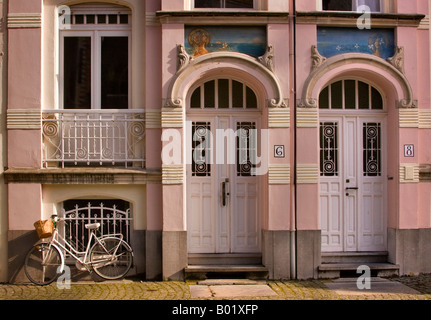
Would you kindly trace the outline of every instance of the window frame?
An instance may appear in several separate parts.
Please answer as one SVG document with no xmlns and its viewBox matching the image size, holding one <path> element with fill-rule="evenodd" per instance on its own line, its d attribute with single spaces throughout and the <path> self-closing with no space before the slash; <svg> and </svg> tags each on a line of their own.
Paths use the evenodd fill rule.
<svg viewBox="0 0 431 320">
<path fill-rule="evenodd" d="M 323 87 L 319 94 L 318 100 L 319 102 L 319 112 L 327 112 L 331 113 L 342 112 L 348 112 L 352 113 L 361 112 L 386 113 L 387 104 L 386 103 L 386 98 L 381 89 L 372 83 L 371 83 L 365 79 L 354 77 L 345 77 L 341 78 L 334 79 Z M 345 96 L 346 92 L 345 83 L 347 81 L 355 81 L 355 108 L 346 108 L 346 100 Z M 341 100 L 342 104 L 341 107 L 333 107 L 331 94 L 332 86 L 341 81 Z M 359 83 L 362 83 L 368 86 L 368 108 L 361 107 L 359 101 L 360 97 L 359 87 Z M 382 101 L 382 108 L 373 108 L 372 90 L 374 89 L 379 94 Z M 320 96 L 324 90 L 328 89 L 328 108 L 323 108 L 320 103 Z"/>
<path fill-rule="evenodd" d="M 333 10 L 324 10 L 323 7 L 323 1 L 324 0 L 320 1 L 320 11 L 327 12 L 358 12 L 357 9 L 359 6 L 358 4 L 359 0 L 351 0 L 352 2 L 352 9 L 351 11 Z M 373 13 L 384 13 L 385 11 L 385 1 L 383 0 L 378 0 L 380 5 L 380 11 L 370 11 Z"/>
<path fill-rule="evenodd" d="M 196 8 L 195 5 L 195 0 L 190 0 L 190 6 L 192 10 L 201 11 L 209 11 L 207 10 L 216 11 L 244 11 L 257 10 L 258 8 L 258 6 L 259 0 L 253 0 L 253 8 L 228 8 L 224 7 L 206 8 Z M 226 0 L 220 0 L 224 2 Z"/>
<path fill-rule="evenodd" d="M 91 9 L 72 9 L 72 20 L 75 15 L 88 14 L 128 14 L 128 24 L 71 24 L 69 28 L 60 30 L 59 35 L 59 77 L 58 81 L 59 87 L 59 109 L 65 110 L 64 101 L 64 39 L 67 37 L 91 37 L 91 42 L 91 108 L 87 108 L 69 109 L 72 110 L 101 110 L 101 94 L 102 88 L 101 79 L 102 69 L 101 65 L 102 59 L 102 37 L 128 37 L 128 109 L 132 109 L 132 43 L 131 14 L 129 10 L 120 10 L 112 8 L 106 7 Z M 115 109 L 105 109 L 108 110 L 117 110 Z"/>
</svg>

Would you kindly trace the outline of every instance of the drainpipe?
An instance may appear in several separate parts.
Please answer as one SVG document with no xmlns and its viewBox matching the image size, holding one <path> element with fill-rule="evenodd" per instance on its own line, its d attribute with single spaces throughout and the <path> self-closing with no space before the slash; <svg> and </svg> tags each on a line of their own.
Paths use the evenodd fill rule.
<svg viewBox="0 0 431 320">
<path fill-rule="evenodd" d="M 289 44 L 291 71 L 291 86 L 293 83 L 293 93 L 289 96 L 293 98 L 290 104 L 294 110 L 293 125 L 294 129 L 291 141 L 293 141 L 293 159 L 294 163 L 292 168 L 293 172 L 293 186 L 291 190 L 291 222 L 290 245 L 290 255 L 291 259 L 290 264 L 290 275 L 291 279 L 297 279 L 297 272 L 296 268 L 297 264 L 297 216 L 296 201 L 297 197 L 296 184 L 296 165 L 297 161 L 296 132 L 297 128 L 296 127 L 296 0 L 290 1 L 289 18 L 290 46 Z"/>
</svg>

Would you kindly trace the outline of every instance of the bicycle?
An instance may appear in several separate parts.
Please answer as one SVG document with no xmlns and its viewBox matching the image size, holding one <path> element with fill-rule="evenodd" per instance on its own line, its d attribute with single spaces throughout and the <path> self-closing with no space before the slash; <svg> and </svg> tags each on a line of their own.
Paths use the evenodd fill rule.
<svg viewBox="0 0 431 320">
<path fill-rule="evenodd" d="M 65 265 L 65 258 L 63 252 L 67 252 L 76 262 L 77 266 L 81 267 L 91 273 L 93 271 L 104 279 L 109 280 L 119 279 L 125 276 L 131 268 L 133 261 L 133 253 L 132 249 L 127 242 L 123 240 L 123 236 L 121 233 L 104 235 L 99 237 L 94 232 L 100 227 L 100 223 L 90 223 L 85 225 L 86 229 L 90 230 L 90 234 L 85 251 L 79 251 L 72 246 L 58 231 L 56 222 L 65 220 L 54 216 L 52 217 L 54 228 L 52 235 L 49 238 L 41 239 L 33 245 L 26 256 L 24 266 L 25 274 L 31 282 L 37 285 L 47 285 L 53 282 L 59 275 L 63 273 Z"/>
</svg>

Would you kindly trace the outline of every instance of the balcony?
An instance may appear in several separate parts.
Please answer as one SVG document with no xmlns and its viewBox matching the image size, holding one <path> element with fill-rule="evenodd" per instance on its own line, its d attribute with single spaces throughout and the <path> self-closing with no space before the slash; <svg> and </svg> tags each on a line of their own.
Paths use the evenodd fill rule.
<svg viewBox="0 0 431 320">
<path fill-rule="evenodd" d="M 47 168 L 60 167 L 82 167 L 87 166 L 96 167 L 107 166 L 131 168 L 145 168 L 145 115 L 143 109 L 137 110 L 44 110 L 42 114 L 43 160 L 43 166 Z"/>
</svg>

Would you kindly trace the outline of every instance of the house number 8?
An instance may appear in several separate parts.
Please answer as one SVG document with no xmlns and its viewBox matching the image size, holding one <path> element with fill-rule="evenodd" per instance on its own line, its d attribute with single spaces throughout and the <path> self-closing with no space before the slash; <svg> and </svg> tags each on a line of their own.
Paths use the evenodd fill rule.
<svg viewBox="0 0 431 320">
<path fill-rule="evenodd" d="M 404 145 L 404 156 L 407 157 L 414 157 L 414 145 L 412 144 L 407 144 L 409 145 Z"/>
</svg>

